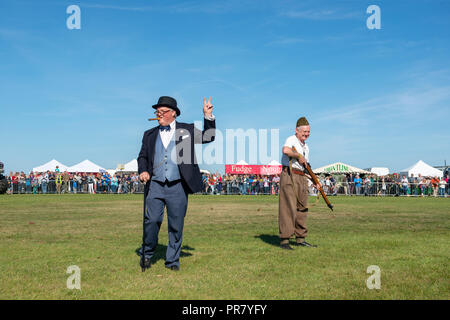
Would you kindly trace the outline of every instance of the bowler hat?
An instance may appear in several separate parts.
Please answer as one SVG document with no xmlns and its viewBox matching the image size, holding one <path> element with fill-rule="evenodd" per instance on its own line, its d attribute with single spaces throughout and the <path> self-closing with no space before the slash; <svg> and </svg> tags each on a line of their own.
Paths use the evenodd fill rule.
<svg viewBox="0 0 450 320">
<path fill-rule="evenodd" d="M 162 96 L 158 99 L 158 103 L 152 106 L 155 110 L 156 109 L 159 107 L 165 106 L 174 110 L 178 116 L 180 115 L 180 111 L 177 106 L 177 102 L 174 98 L 167 96 Z"/>
</svg>

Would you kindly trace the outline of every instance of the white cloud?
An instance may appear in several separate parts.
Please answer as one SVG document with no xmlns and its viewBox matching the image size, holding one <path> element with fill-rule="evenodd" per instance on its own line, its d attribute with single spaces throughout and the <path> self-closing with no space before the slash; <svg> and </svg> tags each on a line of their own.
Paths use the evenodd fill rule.
<svg viewBox="0 0 450 320">
<path fill-rule="evenodd" d="M 267 44 L 268 46 L 275 45 L 288 45 L 300 43 L 304 43 L 306 40 L 302 38 L 290 37 L 283 37 L 285 38 L 281 38 L 272 41 Z"/>
<path fill-rule="evenodd" d="M 440 86 L 442 87 L 422 88 L 414 88 L 396 93 L 374 98 L 357 104 L 341 107 L 317 116 L 316 123 L 323 123 L 331 122 L 355 126 L 362 125 L 373 124 L 379 121 L 394 119 L 398 119 L 402 121 L 407 121 L 418 122 L 425 119 L 432 119 L 439 120 L 443 111 L 449 112 L 450 108 L 450 86 Z"/>
<path fill-rule="evenodd" d="M 108 9 L 126 11 L 142 11 L 140 12 L 148 11 L 152 11 L 156 9 L 153 7 L 147 6 L 133 7 L 121 6 L 113 5 L 93 4 L 81 4 L 83 5 L 79 5 L 83 8 L 89 8 Z"/>
<path fill-rule="evenodd" d="M 363 12 L 348 11 L 341 9 L 308 9 L 304 10 L 291 10 L 280 13 L 283 16 L 296 19 L 315 20 L 339 20 L 359 18 L 364 16 Z"/>
</svg>

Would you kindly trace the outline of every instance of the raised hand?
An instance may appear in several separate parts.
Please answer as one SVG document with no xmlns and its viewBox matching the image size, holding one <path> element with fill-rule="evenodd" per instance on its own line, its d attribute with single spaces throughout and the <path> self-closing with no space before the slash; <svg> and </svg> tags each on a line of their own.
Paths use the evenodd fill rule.
<svg viewBox="0 0 450 320">
<path fill-rule="evenodd" d="M 210 96 L 208 101 L 207 101 L 205 96 L 203 106 L 203 111 L 205 116 L 212 116 L 213 106 L 211 103 L 211 98 Z"/>
</svg>

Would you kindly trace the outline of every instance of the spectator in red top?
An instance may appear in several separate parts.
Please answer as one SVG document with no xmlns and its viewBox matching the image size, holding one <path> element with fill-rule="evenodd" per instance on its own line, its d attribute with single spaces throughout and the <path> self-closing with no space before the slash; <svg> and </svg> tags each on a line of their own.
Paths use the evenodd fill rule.
<svg viewBox="0 0 450 320">
<path fill-rule="evenodd" d="M 431 181 L 432 186 L 433 190 L 433 196 L 436 197 L 437 197 L 437 194 L 439 186 L 439 179 L 435 176 Z"/>
<path fill-rule="evenodd" d="M 18 181 L 17 172 L 15 175 L 11 175 L 12 186 L 13 186 L 12 192 L 14 193 L 18 193 Z"/>
<path fill-rule="evenodd" d="M 447 185 L 447 189 L 446 191 L 448 196 L 450 194 L 450 190 L 449 179 L 449 175 L 447 173 L 445 180 Z"/>
</svg>

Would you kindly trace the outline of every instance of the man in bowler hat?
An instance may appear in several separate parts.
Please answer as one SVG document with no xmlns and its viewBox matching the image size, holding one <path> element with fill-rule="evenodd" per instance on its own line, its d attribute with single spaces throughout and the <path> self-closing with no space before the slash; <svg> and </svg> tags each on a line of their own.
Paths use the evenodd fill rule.
<svg viewBox="0 0 450 320">
<path fill-rule="evenodd" d="M 137 160 L 138 164 L 138 171 L 140 180 L 146 183 L 145 193 L 146 209 L 144 216 L 144 233 L 140 264 L 143 270 L 151 267 L 151 259 L 155 252 L 158 242 L 158 236 L 161 224 L 163 220 L 164 208 L 167 208 L 169 241 L 166 253 L 165 267 L 175 271 L 179 270 L 180 266 L 179 259 L 181 249 L 184 221 L 188 203 L 188 194 L 195 193 L 202 190 L 202 177 L 196 159 L 194 145 L 200 143 L 208 143 L 215 140 L 215 118 L 212 113 L 211 96 L 208 101 L 204 99 L 203 107 L 204 119 L 204 128 L 202 132 L 193 125 L 176 121 L 181 112 L 177 105 L 177 101 L 173 97 L 162 96 L 153 107 L 158 120 L 159 125 L 145 132 L 143 136 L 141 149 Z"/>
</svg>

